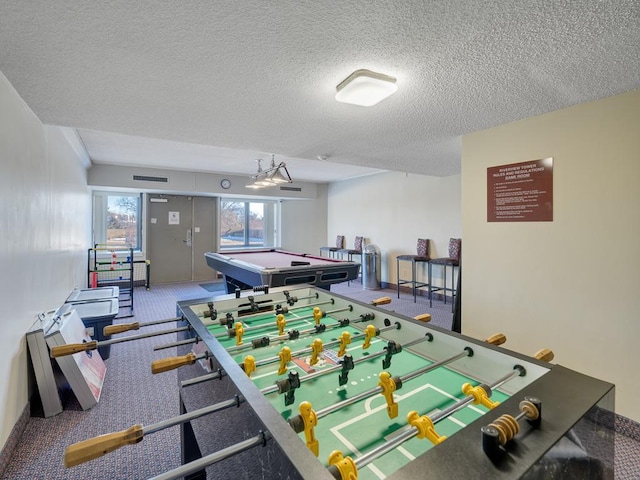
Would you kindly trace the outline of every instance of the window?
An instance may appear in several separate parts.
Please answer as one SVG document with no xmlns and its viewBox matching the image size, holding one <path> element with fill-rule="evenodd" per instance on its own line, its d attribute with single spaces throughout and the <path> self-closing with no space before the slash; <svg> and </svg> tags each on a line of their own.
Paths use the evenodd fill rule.
<svg viewBox="0 0 640 480">
<path fill-rule="evenodd" d="M 141 250 L 141 223 L 142 194 L 136 194 L 109 192 L 94 192 L 93 201 L 93 227 L 94 243 L 129 244 L 136 250 Z"/>
<path fill-rule="evenodd" d="M 278 245 L 277 237 L 279 218 L 279 203 L 275 201 L 243 201 L 227 199 L 220 199 L 220 234 L 219 245 L 221 250 L 237 248 L 274 248 Z"/>
</svg>

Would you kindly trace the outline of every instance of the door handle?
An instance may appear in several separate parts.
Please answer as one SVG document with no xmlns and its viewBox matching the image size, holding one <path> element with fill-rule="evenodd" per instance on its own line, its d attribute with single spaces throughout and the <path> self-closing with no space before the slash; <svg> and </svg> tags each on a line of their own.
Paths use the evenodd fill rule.
<svg viewBox="0 0 640 480">
<path fill-rule="evenodd" d="M 186 240 L 182 241 L 186 244 L 187 247 L 191 247 L 192 245 L 192 232 L 191 228 L 188 228 L 186 234 Z"/>
</svg>

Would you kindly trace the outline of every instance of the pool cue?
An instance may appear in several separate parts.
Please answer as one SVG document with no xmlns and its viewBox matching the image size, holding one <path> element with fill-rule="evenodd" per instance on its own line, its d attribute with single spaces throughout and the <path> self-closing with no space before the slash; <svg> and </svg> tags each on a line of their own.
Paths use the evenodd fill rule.
<svg viewBox="0 0 640 480">
<path fill-rule="evenodd" d="M 145 436 L 167 428 L 187 422 L 197 418 L 235 406 L 239 407 L 245 400 L 242 396 L 236 395 L 234 398 L 221 402 L 147 426 L 137 424 L 125 430 L 102 435 L 70 445 L 65 450 L 64 463 L 67 468 L 72 467 L 107 454 L 126 445 L 132 445 L 141 441 Z"/>
<path fill-rule="evenodd" d="M 186 326 L 160 331 L 156 331 L 138 335 L 131 335 L 126 337 L 101 341 L 92 340 L 88 342 L 77 344 L 70 344 L 52 347 L 50 350 L 50 356 L 53 358 L 70 355 L 84 351 L 89 351 L 97 349 L 98 347 L 110 345 L 118 343 L 136 340 L 157 336 L 191 330 L 192 326 Z"/>
<path fill-rule="evenodd" d="M 321 324 L 311 329 L 298 332 L 294 330 L 290 330 L 287 334 L 274 337 L 262 337 L 270 339 L 268 343 L 264 344 L 257 342 L 255 344 L 253 339 L 250 345 L 249 343 L 237 346 L 232 346 L 226 349 L 228 353 L 234 353 L 245 350 L 269 346 L 274 342 L 281 343 L 286 341 L 295 340 L 303 336 L 319 334 L 332 329 L 349 326 L 351 324 L 360 323 L 373 320 L 376 315 L 372 312 L 366 314 L 362 314 L 358 319 L 348 319 L 340 320 L 336 323 L 331 325 L 325 325 L 324 329 L 319 329 Z"/>
<path fill-rule="evenodd" d="M 342 369 L 343 367 L 339 364 L 321 371 L 317 371 L 315 372 L 300 378 L 300 383 L 308 381 L 328 373 L 331 373 Z M 387 354 L 386 348 L 379 352 L 363 357 L 353 361 L 353 365 L 358 364 Z M 408 348 L 424 341 L 432 341 L 433 337 L 429 332 L 425 336 L 402 345 L 402 348 Z M 272 386 L 261 389 L 260 392 L 266 395 L 279 391 L 280 388 L 277 384 Z"/>
<path fill-rule="evenodd" d="M 465 351 L 453 356 L 434 363 L 398 378 L 401 381 L 394 380 L 401 386 L 396 389 L 400 389 L 403 383 L 435 369 L 453 362 L 461 358 L 473 355 L 473 351 L 470 347 L 465 347 Z M 341 409 L 342 408 L 353 404 L 372 396 L 383 392 L 383 388 L 379 386 L 370 389 L 355 396 L 315 412 L 317 418 L 319 419 Z M 304 423 L 301 416 L 298 415 L 289 419 L 289 423 L 296 433 L 301 433 L 304 429 Z"/>
<path fill-rule="evenodd" d="M 353 305 L 349 305 L 346 307 L 339 308 L 333 310 L 321 311 L 322 315 L 321 317 L 323 318 L 330 314 L 337 313 L 345 311 L 353 311 Z M 273 323 L 266 324 L 252 327 L 249 326 L 244 328 L 245 333 L 258 330 L 262 330 L 266 329 L 273 328 Z M 236 335 L 234 329 L 229 329 L 229 331 L 224 333 L 219 333 L 214 335 L 215 338 L 230 338 Z M 298 323 L 302 321 L 314 318 L 313 314 L 304 316 L 291 319 L 288 323 L 290 324 L 294 323 Z M 239 322 L 242 319 L 238 319 Z"/>
<path fill-rule="evenodd" d="M 389 325 L 382 328 L 375 328 L 376 338 L 381 333 L 391 330 L 397 330 L 401 328 L 401 324 L 396 321 L 393 325 Z M 275 356 L 263 359 L 256 362 L 256 367 L 276 363 L 280 360 L 280 356 Z M 290 353 L 292 357 L 296 357 L 313 351 L 314 350 L 310 347 L 295 351 Z M 342 340 L 338 339 L 323 344 L 324 348 L 335 346 L 340 344 Z M 351 337 L 352 340 L 358 340 L 362 337 L 367 337 L 365 332 L 356 334 Z"/>
<path fill-rule="evenodd" d="M 419 431 L 415 426 L 408 430 L 389 440 L 382 445 L 353 460 L 354 464 L 357 469 L 365 467 L 380 457 L 396 448 L 406 441 L 418 435 Z M 459 400 L 449 407 L 429 417 L 434 424 L 474 401 L 473 395 L 468 395 L 464 398 Z M 496 388 L 516 377 L 523 375 L 524 368 L 516 364 L 513 371 L 502 377 L 489 386 L 488 396 Z M 337 467 L 329 466 L 329 471 L 336 479 L 341 480 L 342 477 Z"/>
<path fill-rule="evenodd" d="M 180 479 L 187 475 L 197 472 L 208 466 L 242 452 L 258 445 L 266 446 L 266 442 L 272 438 L 268 431 L 261 431 L 258 435 L 215 452 L 193 461 L 154 477 L 148 480 L 175 480 Z"/>
<path fill-rule="evenodd" d="M 147 322 L 142 323 L 136 322 L 125 324 L 108 325 L 103 328 L 103 336 L 110 336 L 119 333 L 121 333 L 132 330 L 137 330 L 141 327 L 143 327 L 184 320 L 184 317 L 177 317 Z"/>
</svg>

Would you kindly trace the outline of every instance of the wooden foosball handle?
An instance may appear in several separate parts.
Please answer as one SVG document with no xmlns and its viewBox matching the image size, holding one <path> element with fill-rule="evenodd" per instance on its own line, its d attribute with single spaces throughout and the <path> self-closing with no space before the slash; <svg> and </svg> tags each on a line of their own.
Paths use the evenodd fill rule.
<svg viewBox="0 0 640 480">
<path fill-rule="evenodd" d="M 140 327 L 139 322 L 135 322 L 127 324 L 109 325 L 103 328 L 103 334 L 106 336 L 110 336 L 119 333 L 121 333 L 132 330 L 138 330 Z"/>
<path fill-rule="evenodd" d="M 375 306 L 389 304 L 392 302 L 391 297 L 385 296 L 386 297 L 381 297 L 377 299 L 372 301 L 371 304 Z"/>
<path fill-rule="evenodd" d="M 67 468 L 77 465 L 102 456 L 123 446 L 137 443 L 141 441 L 143 437 L 143 428 L 141 424 L 137 424 L 127 429 L 122 431 L 101 435 L 97 437 L 74 444 L 66 448 L 64 456 L 64 463 Z"/>
<path fill-rule="evenodd" d="M 419 321 L 426 322 L 430 322 L 432 318 L 431 314 L 427 313 L 425 313 L 412 317 L 415 319 Z"/>
<path fill-rule="evenodd" d="M 505 335 L 501 333 L 497 333 L 493 335 L 484 340 L 485 342 L 496 346 L 501 345 L 505 343 L 507 339 Z"/>
<path fill-rule="evenodd" d="M 163 359 L 157 360 L 152 362 L 152 373 L 155 374 L 164 372 L 175 369 L 181 366 L 188 365 L 195 363 L 197 359 L 195 354 L 192 352 L 183 356 L 169 357 Z"/>
<path fill-rule="evenodd" d="M 96 340 L 84 343 L 70 344 L 52 347 L 50 353 L 51 358 L 54 358 L 71 355 L 79 352 L 86 351 L 94 350 L 98 348 L 98 343 Z"/>
<path fill-rule="evenodd" d="M 555 355 L 554 355 L 553 351 L 547 348 L 543 348 L 534 354 L 534 358 L 545 362 L 549 362 L 553 360 Z"/>
</svg>

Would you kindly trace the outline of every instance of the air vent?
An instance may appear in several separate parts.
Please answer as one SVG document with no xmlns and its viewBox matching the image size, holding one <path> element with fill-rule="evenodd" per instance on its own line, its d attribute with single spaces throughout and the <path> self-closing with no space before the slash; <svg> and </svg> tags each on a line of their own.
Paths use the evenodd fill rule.
<svg viewBox="0 0 640 480">
<path fill-rule="evenodd" d="M 302 190 L 302 188 L 301 187 L 297 187 L 281 186 L 280 189 L 282 191 L 288 191 L 301 192 Z"/>
<path fill-rule="evenodd" d="M 136 181 L 158 182 L 163 183 L 167 183 L 169 178 L 165 177 L 155 177 L 151 176 L 133 175 L 133 180 Z"/>
</svg>

